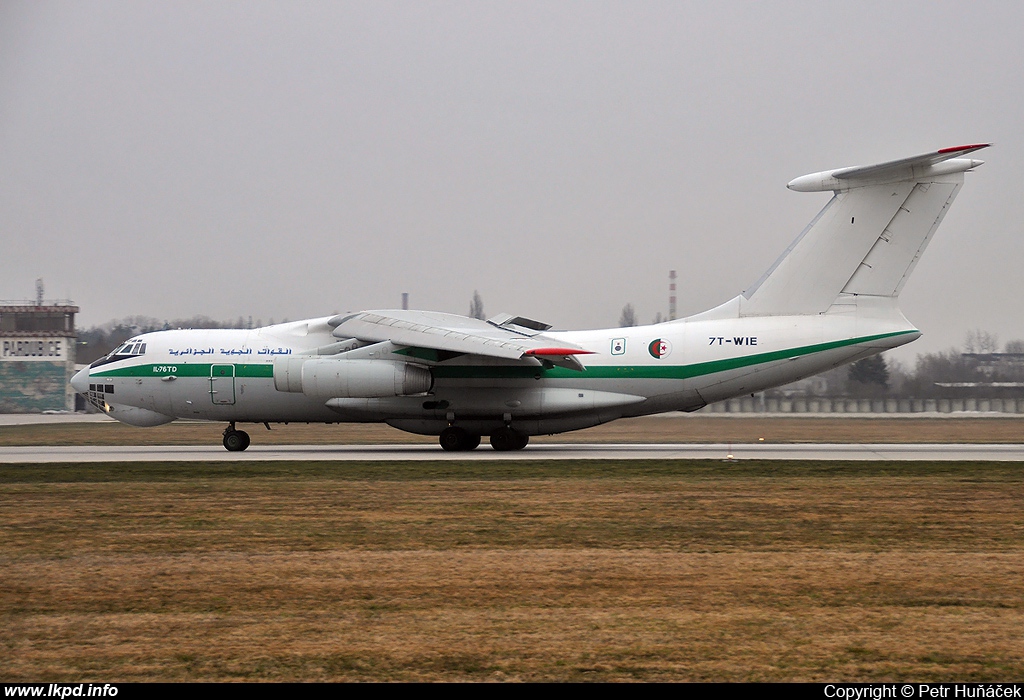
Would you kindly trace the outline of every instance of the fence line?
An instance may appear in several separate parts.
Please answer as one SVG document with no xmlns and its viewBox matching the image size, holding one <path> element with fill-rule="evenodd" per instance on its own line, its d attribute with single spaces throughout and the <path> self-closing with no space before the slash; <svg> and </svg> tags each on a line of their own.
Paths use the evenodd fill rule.
<svg viewBox="0 0 1024 700">
<path fill-rule="evenodd" d="M 765 398 L 761 396 L 730 399 L 712 404 L 701 410 L 706 413 L 813 413 L 817 414 L 870 413 L 977 413 L 1024 414 L 1024 398 L 893 399 L 812 398 Z"/>
</svg>

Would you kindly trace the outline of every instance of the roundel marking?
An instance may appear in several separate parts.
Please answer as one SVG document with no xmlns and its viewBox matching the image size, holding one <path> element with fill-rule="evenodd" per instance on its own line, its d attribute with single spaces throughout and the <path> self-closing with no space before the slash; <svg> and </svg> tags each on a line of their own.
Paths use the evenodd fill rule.
<svg viewBox="0 0 1024 700">
<path fill-rule="evenodd" d="M 670 354 L 672 348 L 668 340 L 658 338 L 654 340 L 649 344 L 648 349 L 651 356 L 657 359 L 660 359 Z"/>
</svg>

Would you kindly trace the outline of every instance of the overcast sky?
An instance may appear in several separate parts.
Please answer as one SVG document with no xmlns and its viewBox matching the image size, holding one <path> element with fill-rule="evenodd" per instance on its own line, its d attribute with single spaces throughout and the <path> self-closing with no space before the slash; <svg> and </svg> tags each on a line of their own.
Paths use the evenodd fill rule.
<svg viewBox="0 0 1024 700">
<path fill-rule="evenodd" d="M 830 197 L 789 192 L 785 182 L 808 172 L 891 159 L 964 143 L 993 142 L 958 198 L 901 297 L 904 312 L 925 334 L 908 356 L 960 344 L 969 328 L 985 329 L 1005 340 L 1024 337 L 1024 176 L 1024 3 L 1014 2 L 437 2 L 2 2 L 0 15 L 0 299 L 32 298 L 35 278 L 45 278 L 47 297 L 69 297 L 81 306 L 79 326 L 127 316 L 295 319 L 363 308 L 397 307 L 407 291 L 413 307 L 467 313 L 473 290 L 479 290 L 488 314 L 509 311 L 572 329 L 615 325 L 627 301 L 645 323 L 667 308 L 668 270 L 678 269 L 679 315 L 701 311 L 735 296 L 759 277 Z"/>
</svg>

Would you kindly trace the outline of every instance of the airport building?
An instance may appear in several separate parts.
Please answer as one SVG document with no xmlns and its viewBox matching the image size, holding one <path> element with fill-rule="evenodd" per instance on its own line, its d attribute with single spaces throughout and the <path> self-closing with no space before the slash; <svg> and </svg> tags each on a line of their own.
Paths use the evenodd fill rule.
<svg viewBox="0 0 1024 700">
<path fill-rule="evenodd" d="M 75 410 L 75 394 L 69 383 L 75 371 L 76 332 L 74 323 L 75 315 L 79 309 L 68 301 L 43 302 L 40 297 L 36 302 L 0 302 L 0 413 L 36 413 L 46 411 Z"/>
</svg>

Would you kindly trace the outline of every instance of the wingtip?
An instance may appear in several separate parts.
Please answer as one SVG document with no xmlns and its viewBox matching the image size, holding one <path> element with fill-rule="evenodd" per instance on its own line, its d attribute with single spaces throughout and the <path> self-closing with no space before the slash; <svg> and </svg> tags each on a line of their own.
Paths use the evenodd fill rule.
<svg viewBox="0 0 1024 700">
<path fill-rule="evenodd" d="M 978 144 L 972 144 L 943 148 L 938 150 L 937 153 L 940 154 L 954 153 L 968 151 L 973 151 L 992 146 L 992 143 L 980 143 Z"/>
<path fill-rule="evenodd" d="M 524 354 L 528 356 L 561 356 L 582 355 L 595 354 L 594 352 L 582 349 L 572 348 L 534 348 L 526 351 Z"/>
</svg>

